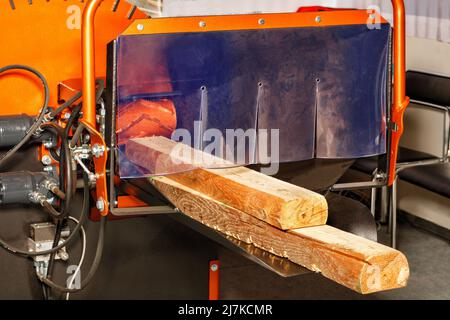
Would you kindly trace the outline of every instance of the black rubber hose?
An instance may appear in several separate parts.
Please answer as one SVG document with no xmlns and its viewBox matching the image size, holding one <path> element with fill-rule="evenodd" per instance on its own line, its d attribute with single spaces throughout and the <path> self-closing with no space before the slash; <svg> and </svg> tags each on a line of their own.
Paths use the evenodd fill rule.
<svg viewBox="0 0 450 320">
<path fill-rule="evenodd" d="M 49 89 L 47 81 L 43 75 L 38 71 L 33 68 L 28 66 L 15 64 L 16 65 L 11 65 L 0 68 L 0 74 L 7 71 L 16 70 L 22 70 L 27 71 L 32 73 L 39 78 L 43 85 L 44 91 L 44 102 L 39 114 L 34 123 L 29 129 L 25 135 L 18 144 L 17 144 L 4 155 L 0 160 L 0 167 L 4 165 L 6 161 L 12 157 L 31 137 L 38 128 L 39 128 L 43 121 L 45 114 L 47 113 L 49 100 Z"/>
<path fill-rule="evenodd" d="M 60 173 L 59 178 L 61 191 L 66 193 L 70 195 L 69 202 L 73 196 L 72 192 L 75 192 L 76 188 L 73 183 L 76 179 L 76 170 L 74 173 L 72 170 L 70 160 L 70 151 L 67 146 L 61 149 L 62 153 L 60 159 L 63 159 L 60 162 Z M 61 136 L 62 141 L 68 144 L 68 139 L 69 133 L 75 121 L 78 117 L 81 109 L 81 104 L 76 106 L 73 111 L 63 131 L 62 138 Z M 57 246 L 60 240 L 64 222 L 65 222 L 65 216 L 62 220 L 58 219 L 56 227 L 54 241 L 52 247 Z M 52 278 L 54 263 L 56 252 L 53 252 L 50 256 L 48 267 L 47 276 L 48 278 Z M 71 177 L 72 178 L 67 180 L 68 188 L 64 187 L 65 182 L 64 178 L 64 174 L 65 168 L 70 168 L 66 171 L 66 175 L 70 170 L 70 174 L 66 177 Z M 44 294 L 45 299 L 49 297 L 50 293 L 46 285 L 42 285 L 44 286 L 45 296 Z M 70 209 L 70 203 L 67 203 L 66 196 L 63 202 Z M 48 203 L 47 209 L 52 212 L 53 207 Z M 69 162 L 65 161 L 68 157 Z M 70 105 L 74 102 L 72 102 L 68 105 Z M 62 163 L 64 165 L 61 167 Z"/>
<path fill-rule="evenodd" d="M 60 160 L 60 155 L 57 153 L 56 146 L 50 149 L 49 150 L 49 151 L 53 159 L 59 162 Z M 54 129 L 50 127 L 48 127 L 44 129 L 46 130 L 44 131 L 48 131 L 55 135 L 57 139 L 59 136 L 59 131 Z"/>
<path fill-rule="evenodd" d="M 54 242 L 53 240 L 52 248 L 56 246 L 59 242 L 61 237 L 62 224 L 62 220 L 58 220 L 55 231 Z M 47 277 L 51 278 L 51 275 L 53 272 L 54 263 L 56 252 L 52 252 L 54 253 L 51 253 L 48 265 Z M 48 300 L 50 297 L 50 288 L 43 283 L 41 283 L 42 285 L 44 300 Z"/>
<path fill-rule="evenodd" d="M 68 121 L 64 131 L 63 139 L 68 143 L 69 149 L 70 151 L 69 131 L 73 128 L 75 121 L 78 121 L 82 107 L 81 103 L 74 108 L 71 116 Z M 73 172 L 73 176 L 71 188 L 75 193 L 76 187 L 76 180 L 77 171 L 76 167 L 71 169 Z M 75 137 L 75 142 L 77 142 L 79 138 Z"/>
<path fill-rule="evenodd" d="M 70 289 L 60 285 L 43 276 L 39 278 L 42 282 L 53 289 L 66 293 L 72 293 L 77 292 L 83 289 L 87 286 L 94 276 L 100 264 L 103 253 L 104 245 L 104 240 L 105 230 L 107 219 L 104 215 L 100 222 L 100 228 L 98 238 L 97 246 L 94 260 L 89 271 L 87 276 L 81 283 L 80 288 Z"/>
<path fill-rule="evenodd" d="M 63 229 L 64 220 L 58 220 L 56 225 L 55 232 L 54 240 L 52 246 L 52 248 L 56 247 L 58 244 L 61 238 L 62 229 Z M 46 277 L 50 278 L 52 277 L 56 252 L 52 252 L 54 253 L 51 253 L 48 265 L 47 273 Z M 42 283 L 43 287 L 44 295 L 44 300 L 48 300 L 50 297 L 50 292 L 49 287 Z"/>
<path fill-rule="evenodd" d="M 103 79 L 99 79 L 96 81 L 98 86 L 97 88 L 96 97 L 96 102 L 98 103 L 102 95 L 105 88 L 105 84 Z"/>
<path fill-rule="evenodd" d="M 43 300 L 48 300 L 48 295 L 47 288 L 48 288 L 45 284 L 41 283 L 42 285 Z"/>
<path fill-rule="evenodd" d="M 84 195 L 83 205 L 79 222 L 75 227 L 66 240 L 62 243 L 51 249 L 39 252 L 30 252 L 18 249 L 12 246 L 7 243 L 2 239 L 0 239 L 0 245 L 11 253 L 13 254 L 22 255 L 27 257 L 31 257 L 50 254 L 57 251 L 71 243 L 75 238 L 75 236 L 79 231 L 81 227 L 84 223 L 89 213 L 90 204 L 89 197 L 89 182 L 87 174 L 83 172 L 84 190 L 83 197 Z"/>
<path fill-rule="evenodd" d="M 60 155 L 58 154 L 56 149 L 54 148 L 50 148 L 52 149 L 49 149 L 50 154 L 54 160 L 58 161 L 59 163 L 60 159 Z"/>
<path fill-rule="evenodd" d="M 75 122 L 79 117 L 82 106 L 81 103 L 74 108 L 70 117 L 65 128 L 64 129 L 64 136 L 67 140 L 69 134 L 70 128 L 71 130 Z"/>
<path fill-rule="evenodd" d="M 71 166 L 71 160 L 68 139 L 66 139 L 64 135 L 65 133 L 61 127 L 53 123 L 46 123 L 42 125 L 43 129 L 51 128 L 56 131 L 61 138 L 60 161 L 60 173 L 59 177 L 60 185 L 60 190 L 65 194 L 65 198 L 62 202 L 62 206 L 59 218 L 65 217 L 69 212 L 71 204 L 71 201 L 75 191 L 73 187 L 73 182 L 74 178 Z"/>
<path fill-rule="evenodd" d="M 56 226 L 55 231 L 55 235 L 53 243 L 52 248 L 57 246 L 60 241 L 61 237 L 61 235 L 65 221 L 63 220 L 58 220 Z M 54 264 L 53 263 L 55 258 L 56 252 L 52 252 L 51 255 L 47 271 L 47 276 L 51 276 L 53 269 Z"/>
<path fill-rule="evenodd" d="M 73 126 L 74 123 L 79 117 L 82 106 L 83 105 L 79 104 L 73 109 L 72 114 L 67 123 L 64 129 L 64 133 L 63 137 L 67 139 L 70 130 Z M 60 156 L 57 152 L 55 148 L 50 148 L 50 153 L 53 158 L 54 159 L 59 162 L 61 157 Z"/>
</svg>

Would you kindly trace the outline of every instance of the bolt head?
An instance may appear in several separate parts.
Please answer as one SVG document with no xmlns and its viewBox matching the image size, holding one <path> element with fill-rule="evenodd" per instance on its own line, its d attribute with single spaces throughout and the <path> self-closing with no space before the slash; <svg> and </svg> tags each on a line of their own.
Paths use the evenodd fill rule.
<svg viewBox="0 0 450 320">
<path fill-rule="evenodd" d="M 96 202 L 96 208 L 101 212 L 103 212 L 105 209 L 105 204 L 103 198 L 99 198 Z"/>
<path fill-rule="evenodd" d="M 90 139 L 90 135 L 89 134 L 85 134 L 83 137 L 83 140 L 86 144 Z"/>
<path fill-rule="evenodd" d="M 60 256 L 61 260 L 66 261 L 69 259 L 69 256 L 67 252 L 66 251 L 62 251 L 62 249 L 59 253 L 59 258 Z"/>
<path fill-rule="evenodd" d="M 52 161 L 50 157 L 51 156 L 45 155 L 44 155 L 41 160 L 44 165 L 50 165 Z"/>
<path fill-rule="evenodd" d="M 95 182 L 97 178 L 95 174 L 91 173 L 88 175 L 89 182 Z"/>
<path fill-rule="evenodd" d="M 216 264 L 212 264 L 211 267 L 211 271 L 215 272 L 216 271 L 218 270 L 218 265 Z"/>
<path fill-rule="evenodd" d="M 261 19 L 258 20 L 258 24 L 260 25 L 264 25 L 265 24 L 265 20 L 261 18 Z"/>
<path fill-rule="evenodd" d="M 53 147 L 53 141 L 51 140 L 47 140 L 43 142 L 44 147 L 48 149 Z"/>
<path fill-rule="evenodd" d="M 319 23 L 322 21 L 321 16 L 317 16 L 315 19 L 316 22 Z"/>
<path fill-rule="evenodd" d="M 137 26 L 137 30 L 142 31 L 144 29 L 144 25 L 142 24 L 138 24 Z"/>
<path fill-rule="evenodd" d="M 199 24 L 199 26 L 203 28 L 204 27 L 206 27 L 206 22 L 202 21 L 200 21 Z"/>
<path fill-rule="evenodd" d="M 94 144 L 92 147 L 92 152 L 95 157 L 98 158 L 102 156 L 103 156 L 104 152 L 104 147 L 97 144 Z"/>
</svg>

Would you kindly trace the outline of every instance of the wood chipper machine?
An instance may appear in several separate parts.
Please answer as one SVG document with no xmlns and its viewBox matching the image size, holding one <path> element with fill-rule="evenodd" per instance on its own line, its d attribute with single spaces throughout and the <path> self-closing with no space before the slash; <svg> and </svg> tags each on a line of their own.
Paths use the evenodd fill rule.
<svg viewBox="0 0 450 320">
<path fill-rule="evenodd" d="M 66 247 L 87 219 L 100 222 L 99 240 L 103 235 L 105 221 L 154 214 L 166 214 L 282 276 L 292 276 L 311 270 L 360 293 L 369 293 L 405 286 L 410 273 L 403 253 L 378 243 L 374 218 L 365 206 L 341 195 L 338 191 L 391 186 L 394 180 L 398 145 L 403 129 L 402 117 L 408 102 L 405 92 L 405 12 L 402 0 L 392 0 L 394 15 L 393 27 L 375 10 L 338 9 L 304 6 L 294 13 L 148 18 L 144 2 L 108 0 L 30 2 L 14 0 L 0 4 L 0 23 L 6 48 L 0 54 L 0 145 L 5 151 L 0 159 L 0 205 L 15 203 L 42 206 L 50 218 L 45 224 L 32 226 L 34 231 L 28 240 L 28 248 L 17 248 L 1 239 L 2 246 L 13 253 L 34 258 L 38 279 L 48 288 L 69 293 L 82 289 L 93 276 L 101 255 L 101 245 L 91 270 L 78 288 L 57 285 L 50 277 L 54 260 L 64 259 Z M 371 181 L 339 183 L 340 178 L 356 159 L 378 155 L 379 166 Z M 38 149 L 38 158 L 43 166 L 38 170 L 14 171 L 11 164 L 25 160 L 17 157 L 17 149 L 31 145 Z M 67 225 L 77 188 L 84 190 L 84 209 L 73 229 Z M 37 236 L 43 230 L 51 236 L 43 250 Z"/>
</svg>

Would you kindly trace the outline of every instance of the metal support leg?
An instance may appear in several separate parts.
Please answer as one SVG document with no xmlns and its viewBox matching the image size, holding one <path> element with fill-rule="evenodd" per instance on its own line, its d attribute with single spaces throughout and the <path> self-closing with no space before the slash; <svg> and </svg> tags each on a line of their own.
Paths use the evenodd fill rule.
<svg viewBox="0 0 450 320">
<path fill-rule="evenodd" d="M 397 179 L 396 177 L 392 186 L 391 199 L 391 207 L 392 209 L 390 213 L 391 231 L 391 247 L 395 249 L 396 249 L 397 245 Z"/>
<path fill-rule="evenodd" d="M 219 272 L 220 264 L 219 260 L 211 260 L 209 264 L 209 300 L 218 300 L 219 298 Z"/>
<path fill-rule="evenodd" d="M 376 211 L 376 204 L 377 190 L 376 188 L 372 188 L 371 193 L 371 212 L 373 216 L 374 217 L 375 217 Z"/>
<path fill-rule="evenodd" d="M 380 223 L 385 223 L 387 222 L 388 212 L 389 211 L 388 204 L 388 188 L 386 187 L 382 187 L 381 192 L 381 206 L 380 204 L 381 211 Z"/>
<path fill-rule="evenodd" d="M 371 205 L 370 209 L 373 217 L 375 217 L 376 211 L 376 202 L 377 192 L 377 188 L 372 188 L 371 191 Z M 376 169 L 373 173 L 373 181 L 375 182 L 377 179 L 377 173 L 378 169 Z"/>
</svg>

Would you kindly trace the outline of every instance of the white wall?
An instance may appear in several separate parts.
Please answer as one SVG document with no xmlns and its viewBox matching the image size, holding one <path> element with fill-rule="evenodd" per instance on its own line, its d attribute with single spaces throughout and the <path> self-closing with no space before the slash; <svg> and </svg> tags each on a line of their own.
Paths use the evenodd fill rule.
<svg viewBox="0 0 450 320">
<path fill-rule="evenodd" d="M 392 22 L 392 4 L 390 0 L 164 0 L 163 11 L 163 16 L 185 16 L 254 13 L 293 12 L 300 6 L 320 5 L 333 7 L 366 9 L 374 6 L 380 10 L 385 17 Z M 405 0 L 406 14 L 406 31 L 408 36 L 440 40 L 444 42 L 450 42 L 450 0 Z"/>
<path fill-rule="evenodd" d="M 446 43 L 433 40 L 408 37 L 407 40 L 407 69 L 427 72 L 450 76 L 450 43 Z"/>
</svg>

